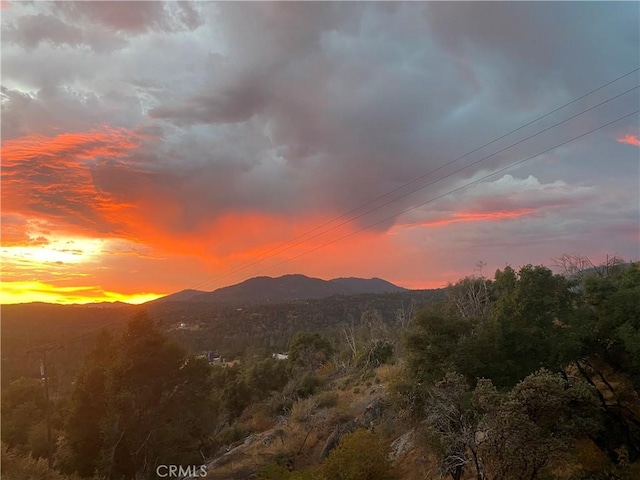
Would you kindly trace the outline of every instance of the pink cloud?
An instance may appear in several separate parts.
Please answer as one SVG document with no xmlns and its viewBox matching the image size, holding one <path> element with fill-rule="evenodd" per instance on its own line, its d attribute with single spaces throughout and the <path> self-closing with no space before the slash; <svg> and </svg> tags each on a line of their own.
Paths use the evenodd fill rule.
<svg viewBox="0 0 640 480">
<path fill-rule="evenodd" d="M 620 136 L 616 138 L 618 142 L 640 147 L 640 139 L 637 135 L 629 134 L 625 134 L 627 135 Z"/>
</svg>

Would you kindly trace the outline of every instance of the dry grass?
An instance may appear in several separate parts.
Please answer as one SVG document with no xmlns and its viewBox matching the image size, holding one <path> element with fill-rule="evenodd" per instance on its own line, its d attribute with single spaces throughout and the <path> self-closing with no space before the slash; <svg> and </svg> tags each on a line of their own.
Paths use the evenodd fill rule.
<svg viewBox="0 0 640 480">
<path fill-rule="evenodd" d="M 307 424 L 312 421 L 312 417 L 318 410 L 318 401 L 315 397 L 311 397 L 306 399 L 297 401 L 293 406 L 290 416 L 290 420 L 298 424 Z"/>
<path fill-rule="evenodd" d="M 402 371 L 402 367 L 399 365 L 391 365 L 385 364 L 376 368 L 374 372 L 376 376 L 380 379 L 381 383 L 388 384 L 394 381 L 401 375 Z"/>
<path fill-rule="evenodd" d="M 360 380 L 360 372 L 353 372 L 331 380 L 331 384 L 327 384 L 324 390 L 311 397 L 295 402 L 286 418 L 287 424 L 278 423 L 273 415 L 269 415 L 268 409 L 256 408 L 245 413 L 244 422 L 256 431 L 250 443 L 242 446 L 229 454 L 226 458 L 210 471 L 208 478 L 219 479 L 245 478 L 254 473 L 267 463 L 281 457 L 284 451 L 291 455 L 293 466 L 297 471 L 318 467 L 320 454 L 328 437 L 337 426 L 362 415 L 367 405 L 376 397 L 384 393 L 384 388 L 376 383 L 367 389 Z M 379 367 L 373 374 L 382 381 L 394 372 L 385 367 Z M 339 390 L 338 386 L 348 382 L 349 388 Z M 385 429 L 385 433 L 392 433 L 395 429 Z M 354 393 L 354 389 L 359 384 L 359 393 Z"/>
</svg>

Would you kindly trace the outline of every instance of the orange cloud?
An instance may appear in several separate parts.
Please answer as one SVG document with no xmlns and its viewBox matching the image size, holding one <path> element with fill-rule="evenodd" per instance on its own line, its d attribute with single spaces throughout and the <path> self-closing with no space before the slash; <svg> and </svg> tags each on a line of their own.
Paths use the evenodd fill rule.
<svg viewBox="0 0 640 480">
<path fill-rule="evenodd" d="M 117 203 L 108 193 L 97 189 L 93 180 L 92 166 L 97 161 L 118 159 L 139 147 L 144 137 L 131 131 L 106 127 L 101 130 L 81 133 L 66 133 L 51 137 L 32 135 L 2 142 L 2 199 L 4 212 L 52 220 L 57 226 L 82 230 L 84 234 L 94 235 L 97 231 L 102 234 L 117 231 L 120 223 L 117 212 L 128 206 Z"/>
<path fill-rule="evenodd" d="M 618 142 L 640 147 L 640 138 L 636 135 L 631 134 L 627 134 L 617 137 L 616 139 Z"/>
</svg>

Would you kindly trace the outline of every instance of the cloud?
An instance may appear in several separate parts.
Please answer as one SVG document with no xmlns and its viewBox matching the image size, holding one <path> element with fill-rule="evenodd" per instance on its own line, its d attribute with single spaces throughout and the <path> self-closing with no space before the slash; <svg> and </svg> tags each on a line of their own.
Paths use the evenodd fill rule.
<svg viewBox="0 0 640 480">
<path fill-rule="evenodd" d="M 6 141 L 2 145 L 3 166 L 2 171 L 2 189 L 3 209 L 8 212 L 32 215 L 58 222 L 60 226 L 75 226 L 90 232 L 109 234 L 119 230 L 118 210 L 124 207 L 114 202 L 109 193 L 96 189 L 90 168 L 96 161 L 113 161 L 123 156 L 126 151 L 137 148 L 141 142 L 140 135 L 121 129 L 106 128 L 99 131 L 61 134 L 53 137 L 34 135 Z"/>
<path fill-rule="evenodd" d="M 627 134 L 626 135 L 620 136 L 616 138 L 618 142 L 636 146 L 640 146 L 640 140 L 638 136 L 639 135 Z"/>
<path fill-rule="evenodd" d="M 2 246 L 40 246 L 50 244 L 49 240 L 44 235 L 33 236 L 30 231 L 30 227 L 28 221 L 24 216 L 16 214 L 1 214 L 0 222 Z"/>
<path fill-rule="evenodd" d="M 447 197 L 438 200 L 434 203 L 406 213 L 397 223 L 400 228 L 420 226 L 425 227 L 443 226 L 455 223 L 482 222 L 496 222 L 545 216 L 552 210 L 560 210 L 584 204 L 598 198 L 597 192 L 590 186 L 571 186 L 562 181 L 555 181 L 545 185 L 532 175 L 525 178 L 517 178 L 507 174 L 494 181 L 484 181 L 467 188 L 455 197 Z"/>
<path fill-rule="evenodd" d="M 121 31 L 130 34 L 139 34 L 152 30 L 172 31 L 185 29 L 191 30 L 201 25 L 197 9 L 197 3 L 187 2 L 114 2 L 110 1 L 72 2 L 61 1 L 63 2 L 55 2 L 55 8 L 63 13 L 67 19 L 101 25 L 117 32 Z"/>
</svg>

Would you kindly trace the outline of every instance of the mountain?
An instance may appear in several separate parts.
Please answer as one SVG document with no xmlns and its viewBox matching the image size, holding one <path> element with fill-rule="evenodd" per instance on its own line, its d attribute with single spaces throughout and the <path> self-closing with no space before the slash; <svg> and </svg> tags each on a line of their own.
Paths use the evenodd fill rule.
<svg viewBox="0 0 640 480">
<path fill-rule="evenodd" d="M 252 278 L 234 285 L 218 289 L 212 292 L 183 291 L 154 301 L 154 302 L 179 301 L 217 303 L 274 303 L 305 299 L 315 299 L 328 297 L 336 295 L 351 295 L 365 293 L 389 293 L 406 290 L 382 279 L 340 278 L 328 281 L 299 274 L 292 274 L 275 278 L 264 276 Z M 184 292 L 195 292 L 188 294 Z"/>
<path fill-rule="evenodd" d="M 378 278 L 364 279 L 353 277 L 349 277 L 347 278 L 338 278 L 328 281 L 333 284 L 337 285 L 354 293 L 388 293 L 404 291 L 407 289 L 399 287 L 385 280 Z"/>
<path fill-rule="evenodd" d="M 129 307 L 133 305 L 125 302 L 117 301 L 113 302 L 97 302 L 85 304 L 72 304 L 85 308 L 116 308 Z"/>
<path fill-rule="evenodd" d="M 186 289 L 176 293 L 174 293 L 145 303 L 148 304 L 154 304 L 167 302 L 172 301 L 179 302 L 188 301 L 197 295 L 206 294 L 207 292 L 196 290 L 190 289 Z"/>
</svg>

